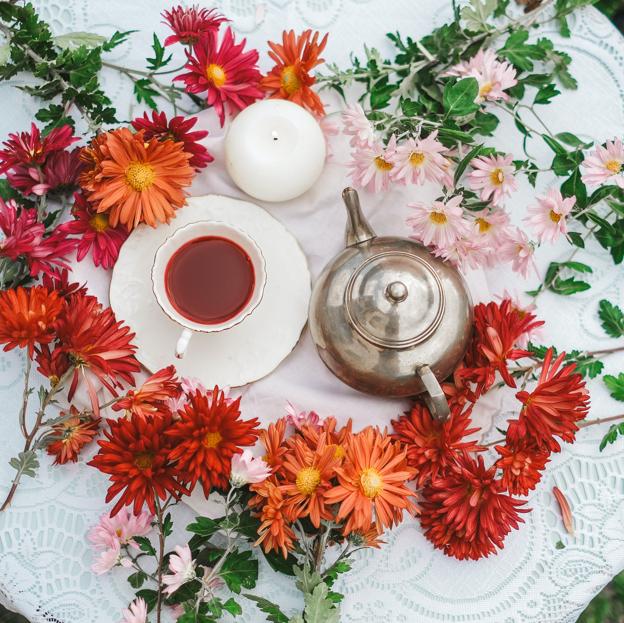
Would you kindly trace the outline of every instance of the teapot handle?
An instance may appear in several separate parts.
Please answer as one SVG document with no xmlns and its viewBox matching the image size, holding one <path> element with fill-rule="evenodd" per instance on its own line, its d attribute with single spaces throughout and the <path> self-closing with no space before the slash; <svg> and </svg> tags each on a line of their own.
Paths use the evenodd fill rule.
<svg viewBox="0 0 624 623">
<path fill-rule="evenodd" d="M 442 421 L 446 421 L 450 415 L 450 409 L 445 395 L 439 382 L 427 364 L 416 367 L 416 372 L 425 388 L 424 400 L 434 419 Z"/>
</svg>

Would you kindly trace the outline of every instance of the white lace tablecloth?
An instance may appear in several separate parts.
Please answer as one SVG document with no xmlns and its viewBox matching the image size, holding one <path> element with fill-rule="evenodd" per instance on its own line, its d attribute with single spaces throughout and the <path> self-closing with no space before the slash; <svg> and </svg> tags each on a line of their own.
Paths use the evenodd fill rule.
<svg viewBox="0 0 624 623">
<path fill-rule="evenodd" d="M 487 561 L 461 562 L 443 556 L 425 540 L 416 521 L 408 521 L 386 536 L 387 544 L 381 551 L 364 554 L 339 589 L 346 593 L 342 618 L 346 623 L 420 623 L 477 621 L 481 623 L 571 623 L 606 582 L 624 567 L 624 459 L 621 443 L 600 453 L 597 446 L 605 427 L 593 427 L 582 432 L 576 444 L 554 458 L 543 481 L 529 501 L 533 511 L 520 531 L 509 536 L 504 550 Z M 53 469 L 45 456 L 37 480 L 25 479 L 11 509 L 0 517 L 0 601 L 35 623 L 115 623 L 132 595 L 122 570 L 98 578 L 90 572 L 91 552 L 84 534 L 104 510 L 105 478 L 83 463 Z M 330 30 L 327 59 L 345 63 L 351 50 L 360 51 L 363 43 L 384 48 L 384 34 L 397 29 L 418 38 L 450 17 L 450 0 L 223 0 L 215 4 L 232 20 L 235 28 L 263 51 L 267 38 L 278 38 L 283 28 Z M 624 132 L 624 42 L 607 19 L 592 9 L 575 16 L 573 38 L 559 43 L 574 56 L 573 72 L 581 83 L 578 91 L 565 93 L 543 112 L 556 131 L 568 130 L 602 140 Z M 301 407 L 356 420 L 356 426 L 371 423 L 384 425 L 404 407 L 401 403 L 371 399 L 341 386 L 314 356 L 308 334 L 275 374 L 244 390 L 243 407 L 245 416 L 259 416 L 265 423 L 281 414 L 286 398 Z M 110 60 L 141 68 L 153 30 L 164 33 L 158 13 L 170 3 L 154 0 L 39 0 L 35 2 L 56 32 L 91 31 L 109 35 L 115 30 L 141 29 Z M 594 266 L 591 290 L 568 299 L 545 294 L 538 299 L 538 314 L 547 321 L 545 340 L 561 349 L 613 347 L 614 341 L 605 337 L 597 321 L 597 303 L 602 297 L 624 305 L 621 271 L 602 250 L 591 248 L 576 256 Z M 298 237 L 308 258 L 313 279 L 341 245 L 344 217 L 337 197 L 345 181 L 344 152 L 339 144 L 334 160 L 315 189 L 291 206 L 265 206 Z M 24 360 L 16 351 L 0 355 L 0 494 L 4 494 L 12 473 L 7 461 L 21 443 L 17 420 Z M 406 200 L 424 196 L 422 189 L 362 197 L 367 213 L 378 232 L 405 234 Z M 27 127 L 36 108 L 28 97 L 4 84 L 0 136 Z M 521 291 L 533 285 L 504 270 L 470 277 L 478 299 L 489 299 L 507 289 Z M 258 593 L 289 608 L 298 605 L 292 584 L 262 566 Z M 198 179 L 192 193 L 214 192 L 239 196 L 217 163 Z M 133 116 L 129 84 L 117 74 L 106 74 L 105 85 L 122 116 Z M 555 484 L 567 494 L 576 520 L 576 537 L 565 534 L 550 490 Z M 76 273 L 106 300 L 109 275 L 82 262 Z M 591 417 L 611 415 L 622 410 L 595 381 Z M 519 221 L 533 192 L 524 182 L 510 205 Z M 193 514 L 188 507 L 176 508 L 177 528 L 169 544 L 183 543 L 183 528 Z M 538 251 L 538 262 L 542 272 L 549 260 L 567 255 L 565 242 L 559 248 Z M 605 372 L 616 373 L 624 369 L 624 358 L 608 358 Z M 518 150 L 518 144 L 503 140 L 514 133 L 503 130 L 497 146 L 506 151 Z M 258 623 L 264 619 L 249 603 L 241 620 Z M 505 418 L 504 406 L 491 403 L 487 429 L 492 429 L 491 414 Z M 214 132 L 207 144 L 220 157 L 220 131 Z M 532 145 L 533 152 L 549 158 L 545 146 Z"/>
</svg>

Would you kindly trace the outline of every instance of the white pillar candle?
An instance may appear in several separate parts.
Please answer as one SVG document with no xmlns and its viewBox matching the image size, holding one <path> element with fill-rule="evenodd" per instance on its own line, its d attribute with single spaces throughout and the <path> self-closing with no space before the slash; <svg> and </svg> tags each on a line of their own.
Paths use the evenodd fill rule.
<svg viewBox="0 0 624 623">
<path fill-rule="evenodd" d="M 285 100 L 267 99 L 253 104 L 242 110 L 231 123 L 225 139 L 225 163 L 230 176 L 239 188 L 256 199 L 272 202 L 285 201 L 297 197 L 313 186 L 323 170 L 326 154 L 326 146 L 323 133 L 315 118 L 301 106 Z"/>
</svg>

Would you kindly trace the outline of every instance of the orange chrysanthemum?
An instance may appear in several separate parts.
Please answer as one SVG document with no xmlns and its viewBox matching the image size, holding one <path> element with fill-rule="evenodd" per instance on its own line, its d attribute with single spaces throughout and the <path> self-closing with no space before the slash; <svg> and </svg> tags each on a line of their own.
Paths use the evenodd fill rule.
<svg viewBox="0 0 624 623">
<path fill-rule="evenodd" d="M 242 452 L 241 447 L 253 445 L 257 439 L 258 419 L 244 420 L 240 418 L 240 398 L 230 403 L 222 392 L 216 385 L 211 394 L 198 391 L 191 395 L 184 408 L 178 412 L 180 419 L 165 433 L 173 442 L 170 457 L 175 463 L 184 482 L 189 482 L 191 490 L 199 481 L 207 498 L 212 487 L 223 489 L 227 488 L 231 467 L 231 459 L 233 455 Z"/>
<path fill-rule="evenodd" d="M 415 512 L 415 507 L 409 498 L 414 494 L 405 484 L 414 476 L 414 471 L 407 466 L 406 452 L 386 434 L 370 426 L 352 437 L 346 449 L 345 461 L 337 470 L 339 484 L 325 494 L 328 503 L 341 503 L 337 515 L 337 521 L 346 520 L 343 531 L 345 535 L 355 531 L 367 533 L 376 521 L 379 533 L 385 528 L 399 523 L 404 510 Z"/>
<path fill-rule="evenodd" d="M 100 418 L 94 417 L 89 413 L 83 415 L 72 405 L 68 416 L 59 423 L 53 426 L 49 444 L 47 448 L 47 453 L 55 458 L 54 464 L 63 464 L 77 461 L 80 450 L 92 440 L 98 433 Z"/>
<path fill-rule="evenodd" d="M 114 411 L 125 410 L 140 417 L 145 417 L 149 415 L 157 415 L 169 409 L 167 402 L 169 398 L 177 397 L 180 393 L 181 389 L 176 376 L 176 369 L 172 365 L 158 371 L 147 379 L 137 391 L 130 390 L 124 398 L 120 400 L 113 406 Z"/>
<path fill-rule="evenodd" d="M 261 545 L 266 553 L 272 550 L 281 551 L 285 559 L 288 555 L 288 551 L 292 549 L 295 535 L 286 516 L 286 503 L 279 486 L 277 486 L 273 479 L 267 479 L 262 483 L 252 486 L 263 503 L 260 519 L 261 523 L 258 529 L 258 538 L 254 545 Z"/>
<path fill-rule="evenodd" d="M 319 117 L 325 114 L 323 105 L 319 97 L 310 87 L 317 81 L 310 73 L 312 69 L 322 63 L 324 59 L 319 58 L 327 43 L 327 33 L 319 43 L 319 33 L 307 30 L 297 37 L 292 30 L 283 32 L 282 45 L 269 41 L 268 44 L 271 49 L 269 55 L 276 64 L 274 68 L 261 80 L 261 86 L 270 93 L 270 97 L 289 100 L 306 108 Z"/>
<path fill-rule="evenodd" d="M 264 446 L 266 451 L 263 457 L 265 461 L 274 472 L 283 466 L 284 455 L 289 451 L 284 443 L 284 439 L 286 427 L 286 422 L 285 418 L 281 418 L 274 423 L 269 424 L 268 428 L 263 430 L 259 433 L 260 440 Z"/>
<path fill-rule="evenodd" d="M 333 447 L 325 444 L 322 438 L 317 447 L 312 450 L 301 437 L 295 436 L 291 450 L 285 459 L 281 472 L 285 478 L 281 490 L 287 501 L 287 512 L 290 522 L 300 518 L 309 517 L 313 525 L 318 528 L 322 520 L 332 519 L 332 514 L 326 504 L 325 495 L 331 487 L 331 479 L 335 473 L 335 469 L 338 464 Z"/>
<path fill-rule="evenodd" d="M 309 447 L 313 449 L 317 447 L 322 438 L 326 445 L 334 448 L 334 455 L 337 460 L 342 461 L 346 453 L 345 449 L 352 435 L 352 421 L 350 418 L 346 425 L 338 429 L 336 417 L 331 416 L 327 416 L 320 427 L 316 426 L 306 425 L 302 426 L 298 432 L 308 443 Z"/>
<path fill-rule="evenodd" d="M 183 150 L 184 144 L 169 140 L 161 141 L 155 138 L 145 142 L 143 132 L 131 133 L 126 127 L 107 133 L 105 148 L 99 144 L 89 157 L 93 158 L 93 168 L 81 176 L 87 182 L 83 188 L 89 193 L 88 198 L 98 212 L 108 212 L 111 227 L 116 227 L 120 222 L 130 231 L 142 221 L 154 227 L 159 222 L 170 222 L 175 210 L 183 205 L 185 200 L 183 188 L 191 184 L 194 172 L 188 162 L 190 155 Z"/>
<path fill-rule="evenodd" d="M 16 347 L 27 348 L 29 358 L 33 355 L 35 344 L 49 344 L 53 338 L 53 325 L 63 306 L 63 302 L 56 291 L 49 291 L 45 286 L 37 286 L 29 288 L 18 287 L 0 292 L 0 344 L 4 344 L 4 351 L 8 351 Z"/>
</svg>

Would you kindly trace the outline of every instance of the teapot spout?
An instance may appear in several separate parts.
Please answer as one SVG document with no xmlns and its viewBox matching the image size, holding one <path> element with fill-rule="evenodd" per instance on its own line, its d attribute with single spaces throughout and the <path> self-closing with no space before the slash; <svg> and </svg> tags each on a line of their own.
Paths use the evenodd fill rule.
<svg viewBox="0 0 624 623">
<path fill-rule="evenodd" d="M 347 210 L 348 216 L 345 238 L 346 247 L 356 246 L 377 237 L 366 219 L 363 215 L 360 205 L 358 194 L 355 189 L 348 187 L 342 191 L 342 197 Z"/>
</svg>

